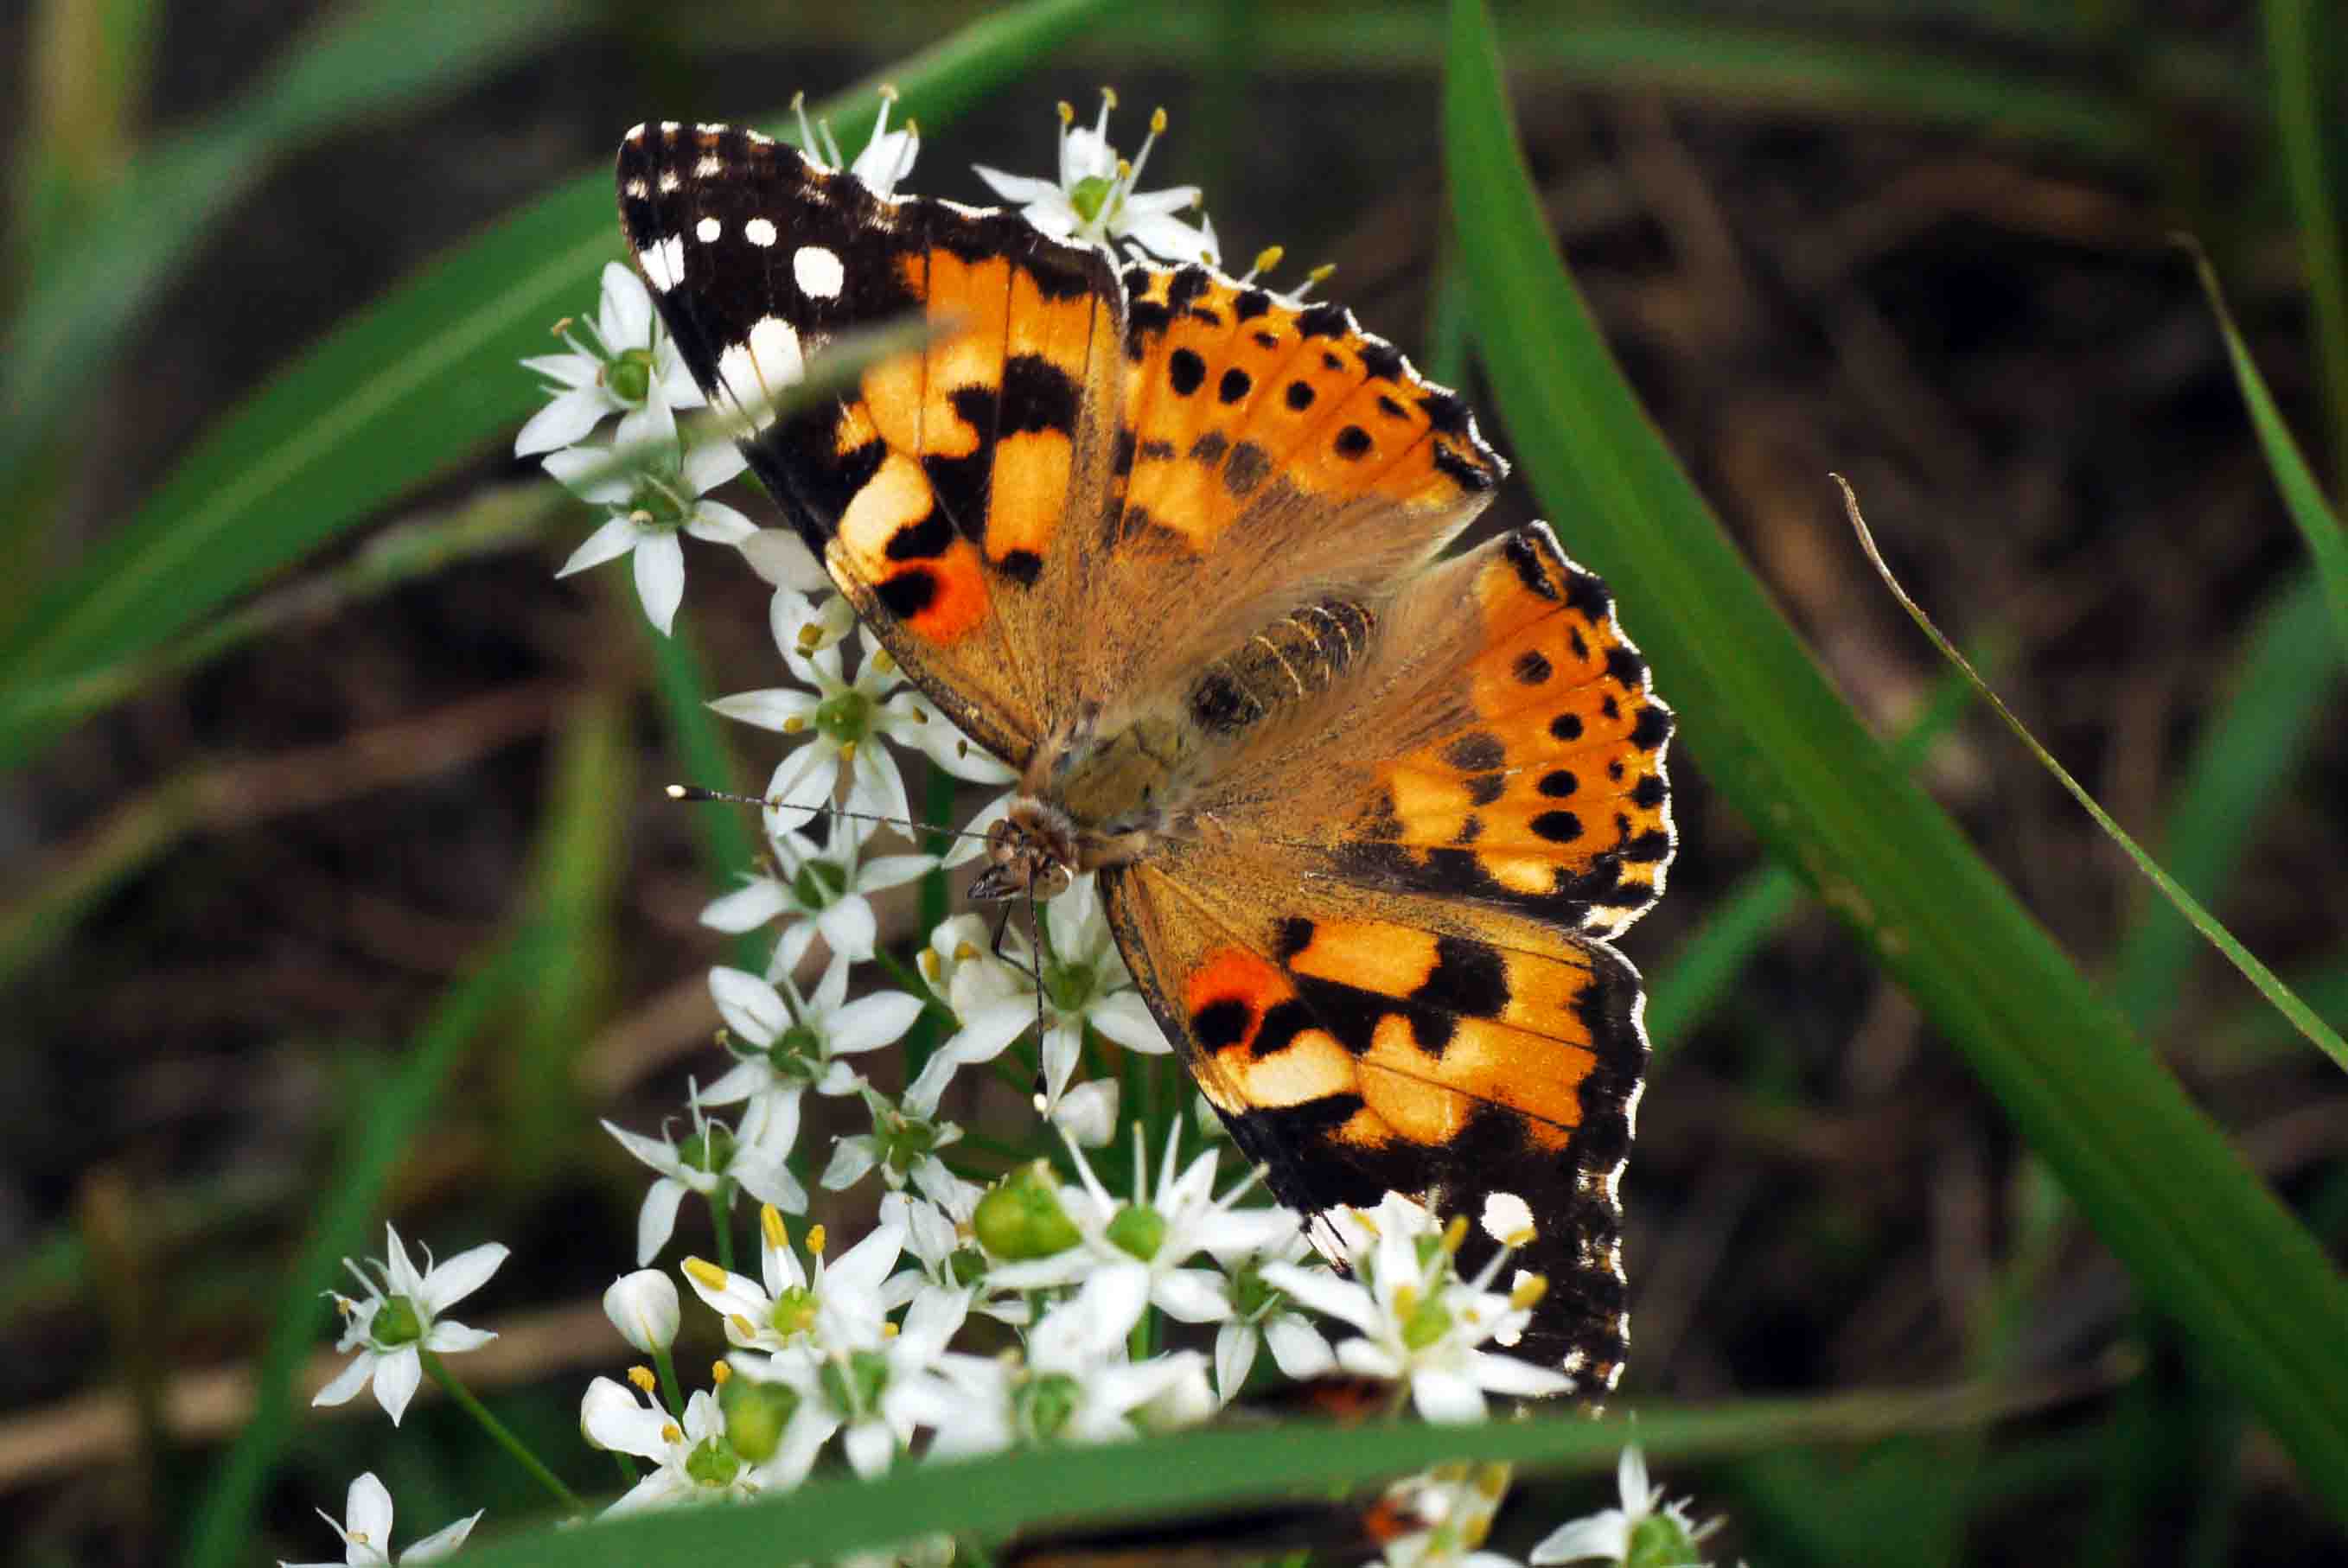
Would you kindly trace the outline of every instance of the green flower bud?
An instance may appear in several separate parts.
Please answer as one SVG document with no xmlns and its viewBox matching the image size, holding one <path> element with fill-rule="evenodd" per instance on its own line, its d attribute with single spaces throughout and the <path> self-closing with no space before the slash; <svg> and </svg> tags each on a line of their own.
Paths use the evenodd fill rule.
<svg viewBox="0 0 2348 1568">
<path fill-rule="evenodd" d="M 1107 1237 L 1115 1245 L 1137 1260 L 1148 1263 L 1154 1259 L 1165 1241 L 1169 1222 L 1154 1208 L 1138 1205 L 1121 1207 L 1106 1229 Z"/>
<path fill-rule="evenodd" d="M 684 1469 L 687 1475 L 699 1485 L 722 1488 L 731 1483 L 742 1467 L 741 1456 L 724 1435 L 712 1435 L 688 1453 Z"/>
<path fill-rule="evenodd" d="M 1081 1235 L 1060 1204 L 1055 1178 L 1048 1162 L 1040 1160 L 1009 1172 L 980 1200 L 973 1213 L 973 1230 L 988 1254 L 1005 1261 L 1023 1261 L 1056 1255 L 1078 1244 Z"/>
<path fill-rule="evenodd" d="M 424 1336 L 425 1327 L 421 1315 L 411 1300 L 402 1294 L 386 1297 L 373 1317 L 370 1327 L 370 1337 L 374 1345 L 383 1349 L 392 1349 L 417 1343 Z"/>
<path fill-rule="evenodd" d="M 726 1418 L 726 1436 L 736 1451 L 748 1463 L 762 1463 L 778 1450 L 783 1431 L 800 1403 L 800 1395 L 788 1385 L 760 1381 L 737 1375 L 726 1380 L 719 1391 L 719 1404 Z"/>
</svg>

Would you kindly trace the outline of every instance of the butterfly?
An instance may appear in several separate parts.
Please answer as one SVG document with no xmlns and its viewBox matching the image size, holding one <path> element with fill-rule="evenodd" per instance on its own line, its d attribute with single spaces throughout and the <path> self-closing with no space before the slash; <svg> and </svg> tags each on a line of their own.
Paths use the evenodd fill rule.
<svg viewBox="0 0 2348 1568">
<path fill-rule="evenodd" d="M 1458 1264 L 1470 1273 L 1504 1246 L 1548 1284 L 1517 1351 L 1563 1369 L 1585 1393 L 1612 1387 L 1628 1347 L 1619 1194 L 1647 1056 L 1638 972 L 1610 944 L 1660 895 L 1675 843 L 1663 755 L 1673 727 L 1599 578 L 1570 562 L 1541 522 L 1450 552 L 1507 472 L 1465 406 L 1337 305 L 1284 298 L 1205 265 L 1156 266 L 1043 233 L 1016 212 L 881 193 L 755 131 L 664 122 L 629 131 L 616 160 L 623 231 L 683 356 L 715 407 L 743 418 L 747 460 L 878 641 L 952 722 L 1016 770 L 1021 783 L 973 896 L 1050 895 L 1092 872 L 1136 984 L 1205 1095 L 1282 1202 L 1312 1215 L 1401 1192 L 1468 1225 Z M 830 342 L 905 318 L 928 320 L 934 336 L 872 365 L 819 407 L 778 413 L 771 402 Z"/>
</svg>

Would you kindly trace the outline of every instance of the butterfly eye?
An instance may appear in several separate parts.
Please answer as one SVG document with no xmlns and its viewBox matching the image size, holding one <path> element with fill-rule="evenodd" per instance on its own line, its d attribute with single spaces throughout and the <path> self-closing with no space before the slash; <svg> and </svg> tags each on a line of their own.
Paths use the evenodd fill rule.
<svg viewBox="0 0 2348 1568">
<path fill-rule="evenodd" d="M 1067 891 L 1073 882 L 1073 872 L 1066 864 L 1056 861 L 1045 861 L 1039 869 L 1031 885 L 1035 896 L 1040 900 L 1049 900 Z"/>
</svg>

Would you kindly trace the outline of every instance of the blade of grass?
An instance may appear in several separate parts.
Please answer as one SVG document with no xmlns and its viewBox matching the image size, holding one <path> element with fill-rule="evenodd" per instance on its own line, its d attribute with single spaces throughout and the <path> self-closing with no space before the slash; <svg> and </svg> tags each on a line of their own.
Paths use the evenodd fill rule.
<svg viewBox="0 0 2348 1568">
<path fill-rule="evenodd" d="M 2348 1319 L 2348 1290 L 2328 1259 L 2027 913 L 1944 814 L 1912 785 L 1833 691 L 1724 534 L 1632 393 L 1554 249 L 1514 135 L 1489 24 L 1480 5 L 1456 0 L 1445 91 L 1445 148 L 1454 213 L 1476 282 L 1479 356 L 1533 486 L 1553 515 L 1573 519 L 1571 545 L 1607 573 L 1707 776 L 1771 847 L 1845 920 L 1972 1067 L 2152 1300 L 2189 1325 L 2199 1350 L 2240 1387 L 2300 1465 L 2310 1488 L 2348 1514 L 2348 1366 L 2337 1353 L 2336 1325 Z"/>
<path fill-rule="evenodd" d="M 2241 337 L 2225 299 L 2213 266 L 2191 237 L 2178 236 L 2191 255 L 2213 311 L 2260 442 L 2291 519 L 2302 536 L 2329 603 L 2342 650 L 2348 655 L 2348 537 L 2273 400 Z"/>
<path fill-rule="evenodd" d="M 2312 311 L 2311 346 L 2318 369 L 2329 426 L 2334 481 L 2348 482 L 2348 262 L 2343 262 L 2343 214 L 2337 204 L 2338 180 L 2330 167 L 2333 139 L 2348 100 L 2326 102 L 2327 74 L 2336 83 L 2338 28 L 2327 29 L 2315 0 L 2263 0 L 2260 7 L 2275 128 L 2291 196 Z M 2337 0 L 2328 9 L 2336 25 Z"/>
<path fill-rule="evenodd" d="M 2204 900 L 2217 900 L 2268 814 L 2274 794 L 2295 775 L 2322 730 L 2315 718 L 2338 689 L 2343 660 L 2320 583 L 2311 577 L 2288 589 L 2260 612 L 2232 679 L 2230 695 L 2208 721 L 2171 804 L 2161 833 L 2162 861 L 2176 882 Z M 2137 1027 L 2150 1033 L 2172 1012 L 2197 945 L 2194 930 L 2163 903 L 2152 900 L 2128 928 L 2115 958 L 2114 998 Z"/>
<path fill-rule="evenodd" d="M 492 954 L 443 1000 L 386 1083 L 363 1108 L 354 1105 L 337 1170 L 324 1193 L 310 1236 L 295 1265 L 257 1369 L 252 1418 L 210 1479 L 189 1529 L 186 1568 L 220 1568 L 252 1558 L 251 1521 L 259 1494 L 293 1433 L 294 1411 L 290 1402 L 294 1375 L 323 1331 L 325 1309 L 321 1297 L 343 1277 L 342 1259 L 366 1251 L 366 1228 L 395 1163 L 495 1008 L 561 957 L 541 931 L 528 928 Z"/>
<path fill-rule="evenodd" d="M 1644 1018 L 1656 1059 L 1663 1059 L 1692 1032 L 1726 995 L 1736 977 L 1802 902 L 1801 882 L 1789 872 L 1773 861 L 1750 873 L 1716 903 L 1696 929 L 1651 976 Z M 1924 710 L 1890 746 L 1894 758 L 1903 768 L 1918 765 L 1968 707 L 1972 693 L 1962 678 L 1952 674 L 1941 682 Z M 1982 663 L 1994 669 L 1997 657 L 1984 654 Z"/>
<path fill-rule="evenodd" d="M 132 163 L 77 221 L 54 234 L 36 260 L 26 298 L 0 357 L 0 476 L 12 476 L 27 458 L 40 452 L 61 416 L 85 407 L 129 332 L 216 221 L 255 187 L 283 156 L 320 136 L 398 107 L 447 96 L 570 24 L 580 9 L 569 0 L 482 0 L 475 5 L 424 7 L 393 3 L 328 14 L 240 101 L 201 125 L 164 140 Z"/>
<path fill-rule="evenodd" d="M 8 682 L 67 678 L 154 646 L 519 422 L 541 397 L 517 359 L 544 348 L 546 325 L 592 294 L 597 266 L 619 252 L 609 172 L 599 169 L 557 189 L 445 255 L 281 373 L 199 443 L 124 529 L 104 541 L 0 643 L 0 668 Z M 904 111 L 932 129 L 1065 39 L 1103 5 L 1103 0 L 1035 0 L 983 18 L 891 69 Z M 823 112 L 847 125 L 870 113 L 878 84 L 830 99 Z M 0 767 L 19 761 L 55 730 L 0 733 Z"/>
<path fill-rule="evenodd" d="M 571 1529 L 553 1525 L 468 1547 L 466 1562 L 489 1568 L 631 1568 L 646 1562 L 767 1561 L 786 1541 L 791 1561 L 821 1561 L 946 1530 L 992 1536 L 1025 1527 L 1070 1528 L 1105 1520 L 1128 1524 L 1199 1509 L 1282 1497 L 1327 1495 L 1334 1487 L 1365 1485 L 1445 1460 L 1494 1460 L 1593 1472 L 1612 1468 L 1621 1446 L 1634 1439 L 1657 1460 L 1763 1451 L 1797 1443 L 1864 1443 L 1900 1432 L 1952 1429 L 2053 1403 L 2041 1388 L 2020 1394 L 1962 1389 L 1921 1393 L 1859 1393 L 1811 1401 L 1760 1401 L 1705 1411 L 1643 1406 L 1634 1425 L 1622 1418 L 1594 1421 L 1566 1414 L 1470 1426 L 1334 1427 L 1294 1422 L 1251 1429 L 1213 1429 L 1096 1447 L 1053 1447 L 953 1464 L 902 1464 L 877 1480 L 830 1480 L 741 1507 L 680 1510 Z"/>
<path fill-rule="evenodd" d="M 2348 1044 L 2224 928 L 2180 883 L 2146 852 L 2035 738 L 1900 585 L 1880 556 L 1849 484 L 1838 475 L 1832 477 L 1842 489 L 1849 521 L 1871 564 L 1892 594 L 1944 657 L 1960 669 L 2006 727 L 2063 786 L 2164 896 L 2212 945 L 2217 946 L 2278 1010 L 2293 1022 L 2307 1038 L 2348 1071 Z"/>
</svg>

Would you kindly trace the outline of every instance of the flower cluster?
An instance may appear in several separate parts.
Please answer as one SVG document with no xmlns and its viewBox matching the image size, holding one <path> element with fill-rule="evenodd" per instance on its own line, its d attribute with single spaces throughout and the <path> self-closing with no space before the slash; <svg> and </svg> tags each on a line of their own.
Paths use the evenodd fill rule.
<svg viewBox="0 0 2348 1568">
<path fill-rule="evenodd" d="M 1007 795 L 954 830 L 916 820 L 902 764 L 925 759 L 931 784 L 1012 782 L 864 634 L 803 545 L 706 497 L 744 466 L 729 440 L 703 440 L 676 419 L 703 402 L 633 272 L 612 266 L 595 318 L 559 329 L 569 353 L 528 361 L 551 395 L 516 443 L 607 518 L 562 571 L 632 553 L 645 613 L 665 633 L 684 593 L 681 535 L 736 546 L 773 589 L 769 629 L 787 680 L 711 706 L 785 742 L 760 803 L 765 854 L 757 872 L 704 908 L 703 924 L 733 934 L 774 930 L 764 969 L 716 966 L 707 975 L 725 1060 L 656 1133 L 604 1126 L 653 1174 L 638 1212 L 634 1263 L 604 1294 L 605 1315 L 641 1363 L 588 1384 L 578 1427 L 630 1479 L 601 1512 L 635 1513 L 784 1492 L 825 1471 L 867 1476 L 996 1450 L 1110 1442 L 1207 1422 L 1251 1387 L 1344 1372 L 1390 1387 L 1390 1415 L 1446 1423 L 1485 1419 L 1489 1400 L 1563 1392 L 1569 1378 L 1509 1356 L 1544 1286 L 1530 1275 L 1498 1290 L 1509 1250 L 1467 1275 L 1456 1266 L 1464 1231 L 1405 1196 L 1306 1219 L 1271 1202 L 1252 1171 L 1224 1171 L 1226 1146 L 1183 1137 L 1190 1122 L 1214 1130 L 1123 961 L 1092 877 L 1076 877 L 1027 930 L 960 913 L 918 932 L 886 934 L 877 896 L 974 860 Z M 483 1245 L 418 1270 L 395 1231 L 384 1258 L 339 1305 L 350 1363 L 316 1398 L 341 1404 L 369 1385 L 396 1423 L 427 1373 L 471 1405 L 445 1358 L 493 1338 L 446 1315 L 496 1272 L 506 1249 Z M 1169 259 L 1216 258 L 1196 189 L 1138 190 L 1164 113 L 1128 164 L 1107 140 L 1111 94 L 1089 129 L 1063 104 L 1057 181 L 978 172 L 1041 231 Z M 1387 1501 L 1419 1526 L 1388 1542 L 1390 1568 L 1509 1564 L 1483 1547 L 1507 1471 L 1452 1465 L 1395 1484 Z M 1622 1506 L 1557 1531 L 1530 1561 L 1684 1562 L 1703 1532 L 1650 1489 L 1635 1450 L 1624 1456 Z M 911 172 L 921 142 L 885 99 L 871 139 L 848 170 L 885 197 Z M 370 1474 L 354 1483 L 341 1534 L 351 1562 L 389 1562 L 390 1498 Z M 987 1082 L 1005 1083 L 1035 1110 L 1027 1147 L 963 1133 Z M 716 1255 L 661 1263 L 689 1198 L 706 1207 Z M 865 1202 L 870 1224 L 844 1246 L 807 1215 L 813 1186 L 830 1194 L 828 1218 Z M 953 1540 L 909 1541 L 859 1563 L 949 1563 Z M 499 1428 L 493 1431 L 575 1516 L 591 1509 Z M 695 1330 L 717 1357 L 690 1386 L 672 1353 Z M 756 1203 L 755 1259 L 733 1259 L 739 1195 Z M 410 1547 L 406 1562 L 455 1551 L 473 1519 Z M 802 145 L 841 165 L 829 129 L 801 120 Z M 685 1292 L 711 1315 L 688 1329 Z M 613 415 L 610 444 L 584 444 Z M 846 1122 L 823 1149 L 808 1134 Z"/>
</svg>

